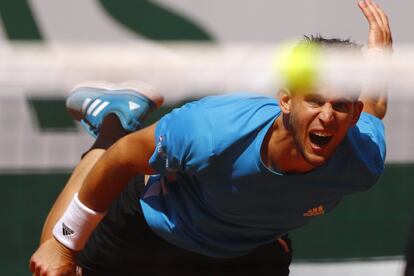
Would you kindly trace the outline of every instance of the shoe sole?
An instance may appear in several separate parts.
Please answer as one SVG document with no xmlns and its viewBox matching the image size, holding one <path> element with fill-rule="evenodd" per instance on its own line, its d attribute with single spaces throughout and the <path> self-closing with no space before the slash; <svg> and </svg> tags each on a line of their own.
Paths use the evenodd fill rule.
<svg viewBox="0 0 414 276">
<path fill-rule="evenodd" d="M 67 99 L 76 94 L 77 93 L 82 93 L 76 90 L 81 89 L 90 89 L 94 90 L 101 95 L 108 95 L 125 94 L 144 97 L 148 99 L 157 109 L 163 104 L 164 99 L 162 95 L 156 91 L 156 89 L 150 85 L 144 82 L 136 81 L 130 81 L 117 84 L 101 81 L 103 82 L 85 82 L 78 85 L 73 88 L 70 93 Z M 66 103 L 66 108 L 68 112 L 74 119 L 78 121 L 82 120 L 84 116 L 83 111 L 83 107 L 79 110 L 73 109 Z"/>
</svg>

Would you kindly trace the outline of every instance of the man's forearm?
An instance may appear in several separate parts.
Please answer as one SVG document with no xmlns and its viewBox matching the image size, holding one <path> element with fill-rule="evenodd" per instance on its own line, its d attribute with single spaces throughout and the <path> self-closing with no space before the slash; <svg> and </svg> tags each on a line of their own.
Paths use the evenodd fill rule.
<svg viewBox="0 0 414 276">
<path fill-rule="evenodd" d="M 44 224 L 40 240 L 40 244 L 53 237 L 52 231 L 54 226 L 58 220 L 62 215 L 72 199 L 75 193 L 79 191 L 86 176 L 97 161 L 101 157 L 105 150 L 101 149 L 94 149 L 87 154 L 79 163 L 76 167 L 67 183 L 56 200 L 48 215 Z"/>
<path fill-rule="evenodd" d="M 119 140 L 106 151 L 98 160 L 86 177 L 79 192 L 74 196 L 63 214 L 53 228 L 53 236 L 61 243 L 74 252 L 82 250 L 84 245 L 92 232 L 104 216 L 106 211 L 110 205 L 119 195 L 125 187 L 130 179 L 137 174 L 153 173 L 154 171 L 150 166 L 148 161 L 155 148 L 155 124 L 144 129 L 128 135 Z"/>
<path fill-rule="evenodd" d="M 386 85 L 382 85 L 381 87 L 370 87 L 368 86 L 362 90 L 362 93 L 360 99 L 364 104 L 363 111 L 371 114 L 381 119 L 385 117 L 387 110 L 387 105 L 388 101 L 387 90 Z"/>
<path fill-rule="evenodd" d="M 363 86 L 361 93 L 360 99 L 364 104 L 363 111 L 372 114 L 382 120 L 385 116 L 387 111 L 388 95 L 387 91 L 388 89 L 386 81 L 380 77 L 375 77 L 372 79 L 367 79 Z M 387 65 L 391 59 L 391 53 L 390 49 L 386 48 L 368 48 L 366 55 L 366 61 L 372 68 L 383 67 Z"/>
</svg>

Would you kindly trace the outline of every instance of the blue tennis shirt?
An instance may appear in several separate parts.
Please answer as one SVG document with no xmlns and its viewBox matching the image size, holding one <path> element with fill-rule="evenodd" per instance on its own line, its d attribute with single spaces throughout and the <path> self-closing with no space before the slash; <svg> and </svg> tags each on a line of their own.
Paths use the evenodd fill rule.
<svg viewBox="0 0 414 276">
<path fill-rule="evenodd" d="M 151 229 L 164 239 L 177 246 L 206 255 L 217 257 L 233 257 L 247 253 L 262 244 L 273 241 L 285 233 L 306 224 L 312 219 L 332 210 L 339 202 L 344 195 L 369 189 L 377 180 L 384 168 L 385 148 L 384 128 L 381 120 L 367 113 L 362 113 L 357 125 L 350 129 L 345 139 L 328 162 L 322 166 L 306 174 L 285 174 L 268 169 L 262 162 L 260 152 L 264 136 L 281 112 L 276 99 L 245 93 L 213 96 L 185 105 L 164 116 L 156 126 L 156 149 L 150 160 L 150 164 L 159 174 L 151 177 L 140 202 L 144 216 Z M 174 181 L 169 180 L 171 175 L 175 177 Z"/>
</svg>

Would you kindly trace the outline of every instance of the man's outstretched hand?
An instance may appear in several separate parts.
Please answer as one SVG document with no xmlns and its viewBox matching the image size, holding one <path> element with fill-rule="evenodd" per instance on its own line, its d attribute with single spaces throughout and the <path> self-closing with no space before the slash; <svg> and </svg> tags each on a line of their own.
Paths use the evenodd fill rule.
<svg viewBox="0 0 414 276">
<path fill-rule="evenodd" d="M 383 12 L 379 6 L 371 0 L 359 0 L 358 5 L 364 14 L 368 22 L 369 26 L 368 47 L 369 49 L 378 48 L 386 48 L 391 49 L 392 45 L 392 37 L 388 19 L 387 15 Z"/>
<path fill-rule="evenodd" d="M 75 253 L 61 244 L 53 238 L 51 238 L 43 243 L 38 249 L 32 256 L 30 260 L 30 271 L 36 276 L 74 276 L 76 272 Z"/>
<path fill-rule="evenodd" d="M 388 18 L 387 16 L 378 5 L 371 0 L 359 0 L 358 5 L 368 21 L 369 28 L 368 41 L 368 50 L 366 53 L 366 61 L 375 65 L 379 62 L 382 64 L 389 61 L 390 54 L 392 53 L 392 37 Z M 387 112 L 387 87 L 383 80 L 377 77 L 373 78 L 374 79 L 367 78 L 366 83 L 364 83 L 359 100 L 364 103 L 363 111 L 371 114 L 382 120 Z"/>
</svg>

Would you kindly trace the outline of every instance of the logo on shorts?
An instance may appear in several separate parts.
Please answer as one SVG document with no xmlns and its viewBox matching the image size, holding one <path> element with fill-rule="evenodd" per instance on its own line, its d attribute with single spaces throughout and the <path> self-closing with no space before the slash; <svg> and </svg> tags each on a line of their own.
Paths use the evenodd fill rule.
<svg viewBox="0 0 414 276">
<path fill-rule="evenodd" d="M 325 209 L 324 209 L 323 205 L 320 205 L 320 206 L 313 208 L 307 211 L 302 215 L 305 217 L 309 217 L 323 215 L 325 213 Z"/>
<path fill-rule="evenodd" d="M 70 228 L 64 223 L 62 223 L 62 232 L 64 236 L 66 236 L 74 234 L 74 230 L 73 230 Z"/>
</svg>

